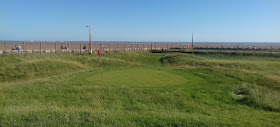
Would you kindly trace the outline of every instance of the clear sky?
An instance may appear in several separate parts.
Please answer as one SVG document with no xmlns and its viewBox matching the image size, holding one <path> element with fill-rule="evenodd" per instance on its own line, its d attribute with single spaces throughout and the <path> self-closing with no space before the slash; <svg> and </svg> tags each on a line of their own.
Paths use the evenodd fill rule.
<svg viewBox="0 0 280 127">
<path fill-rule="evenodd" d="M 38 40 L 61 41 L 65 40 L 80 41 L 88 40 L 88 28 L 84 27 L 88 25 L 92 26 L 92 38 L 96 41 L 157 41 L 180 42 L 187 42 L 191 41 L 191 34 L 194 33 L 195 41 L 212 42 L 280 42 L 280 0 L 0 0 L 0 40 Z"/>
</svg>

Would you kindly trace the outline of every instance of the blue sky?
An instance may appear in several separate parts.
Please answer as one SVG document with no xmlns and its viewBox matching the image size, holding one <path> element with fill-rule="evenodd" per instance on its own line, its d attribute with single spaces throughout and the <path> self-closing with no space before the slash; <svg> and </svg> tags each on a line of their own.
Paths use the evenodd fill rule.
<svg viewBox="0 0 280 127">
<path fill-rule="evenodd" d="M 191 34 L 194 33 L 195 41 L 210 42 L 280 42 L 280 0 L 0 0 L 0 40 L 38 40 L 61 41 L 65 40 L 80 41 L 84 41 L 88 40 L 88 28 L 84 27 L 88 25 L 92 26 L 92 38 L 96 41 L 153 41 L 182 42 L 187 42 L 191 41 Z"/>
</svg>

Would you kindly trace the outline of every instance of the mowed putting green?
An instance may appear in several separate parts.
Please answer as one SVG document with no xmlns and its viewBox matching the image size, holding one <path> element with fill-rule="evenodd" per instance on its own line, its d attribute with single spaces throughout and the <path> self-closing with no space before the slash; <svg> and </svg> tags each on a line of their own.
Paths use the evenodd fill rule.
<svg viewBox="0 0 280 127">
<path fill-rule="evenodd" d="M 100 72 L 98 73 L 91 74 L 87 74 L 83 76 L 85 81 L 90 84 L 108 85 L 111 86 L 132 87 L 143 88 L 147 88 L 152 87 L 150 88 L 161 87 L 169 87 L 185 85 L 187 84 L 187 80 L 185 77 L 172 73 L 166 71 L 156 70 L 146 69 L 142 68 L 144 69 L 130 69 L 111 71 L 107 72 L 103 72 L 103 82 L 101 82 L 101 76 Z"/>
</svg>

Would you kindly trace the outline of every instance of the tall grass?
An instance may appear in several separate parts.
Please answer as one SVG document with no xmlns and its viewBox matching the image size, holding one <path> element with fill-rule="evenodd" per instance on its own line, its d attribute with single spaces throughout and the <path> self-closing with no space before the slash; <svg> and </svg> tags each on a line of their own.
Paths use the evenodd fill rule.
<svg viewBox="0 0 280 127">
<path fill-rule="evenodd" d="M 233 97 L 238 101 L 245 104 L 256 107 L 261 108 L 265 110 L 280 112 L 280 94 L 279 90 L 275 90 L 275 89 L 264 87 L 253 84 L 248 84 L 244 83 L 236 88 L 236 89 L 233 93 Z"/>
</svg>

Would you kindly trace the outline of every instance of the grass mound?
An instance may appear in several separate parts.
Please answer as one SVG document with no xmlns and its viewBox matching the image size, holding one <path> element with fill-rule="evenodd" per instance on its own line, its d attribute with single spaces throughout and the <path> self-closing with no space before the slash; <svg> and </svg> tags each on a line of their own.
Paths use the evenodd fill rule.
<svg viewBox="0 0 280 127">
<path fill-rule="evenodd" d="M 60 74 L 66 74 L 66 73 L 74 71 L 74 70 L 85 69 L 86 67 L 79 63 L 73 61 L 57 60 L 49 59 L 47 60 L 29 60 L 22 62 L 16 63 L 3 67 L 0 68 L 0 82 L 14 81 L 17 80 L 29 79 L 39 77 L 46 77 L 55 75 Z"/>
<path fill-rule="evenodd" d="M 98 56 L 87 55 L 63 54 L 51 54 L 49 55 L 10 55 L 8 56 L 4 55 L 0 56 L 0 82 L 7 82 L 12 81 L 29 79 L 42 77 L 46 77 L 58 75 L 76 71 L 90 69 L 99 67 L 100 65 Z M 115 56 L 120 56 L 119 54 L 113 55 L 108 55 L 103 58 L 102 62 L 103 66 L 114 67 L 135 67 L 141 65 L 134 60 L 126 59 L 120 59 Z"/>
<path fill-rule="evenodd" d="M 246 69 L 252 69 L 259 70 L 264 69 L 260 66 L 252 63 L 244 63 L 240 61 L 236 62 L 237 61 L 232 62 L 234 61 L 215 60 L 209 60 L 202 57 L 195 57 L 188 54 L 166 54 L 168 55 L 164 55 L 161 59 L 162 63 L 166 65 L 185 65 L 201 67 L 213 67 L 217 68 L 218 67 L 227 68 Z"/>
</svg>

